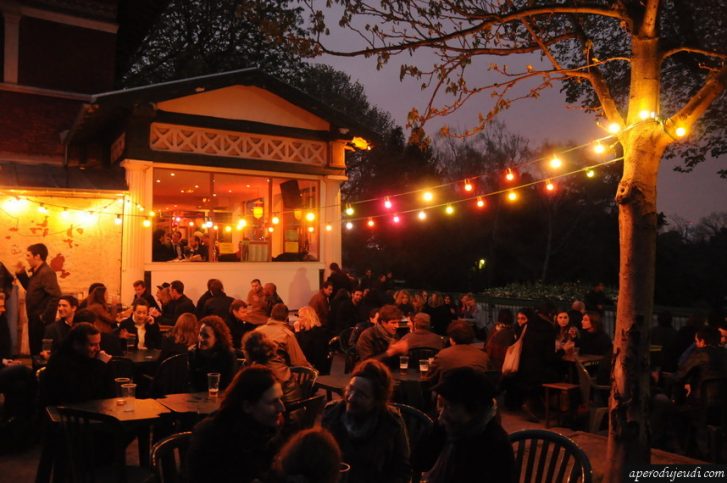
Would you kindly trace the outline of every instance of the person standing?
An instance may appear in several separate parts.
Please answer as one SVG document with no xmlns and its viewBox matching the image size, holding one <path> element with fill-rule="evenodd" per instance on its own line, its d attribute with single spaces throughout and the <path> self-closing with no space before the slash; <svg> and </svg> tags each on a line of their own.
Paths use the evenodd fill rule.
<svg viewBox="0 0 727 483">
<path fill-rule="evenodd" d="M 46 262 L 48 254 L 48 248 L 42 242 L 28 246 L 25 257 L 30 269 L 30 276 L 26 271 L 21 263 L 17 264 L 16 276 L 26 291 L 26 297 L 25 301 L 28 320 L 28 331 L 31 355 L 38 355 L 41 350 L 45 323 L 46 313 L 49 308 L 53 309 L 52 318 L 55 314 L 56 302 L 61 293 L 56 274 Z"/>
<path fill-rule="evenodd" d="M 314 309 L 323 327 L 331 334 L 331 325 L 329 324 L 330 304 L 330 298 L 333 293 L 333 285 L 329 280 L 323 283 L 322 287 L 309 301 L 308 305 Z"/>
<path fill-rule="evenodd" d="M 184 283 L 178 280 L 173 280 L 170 285 L 170 293 L 172 300 L 173 311 L 172 316 L 172 324 L 176 323 L 176 320 L 184 313 L 196 313 L 195 305 L 191 299 L 184 294 Z"/>
</svg>

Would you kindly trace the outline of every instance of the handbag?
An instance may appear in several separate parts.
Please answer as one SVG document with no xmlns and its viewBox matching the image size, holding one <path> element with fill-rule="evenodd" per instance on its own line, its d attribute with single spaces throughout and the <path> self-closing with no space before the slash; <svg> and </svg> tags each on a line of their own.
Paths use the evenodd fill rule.
<svg viewBox="0 0 727 483">
<path fill-rule="evenodd" d="M 513 374 L 518 372 L 522 348 L 523 339 L 527 329 L 527 325 L 518 340 L 513 344 L 507 348 L 502 367 L 502 374 L 505 375 Z"/>
</svg>

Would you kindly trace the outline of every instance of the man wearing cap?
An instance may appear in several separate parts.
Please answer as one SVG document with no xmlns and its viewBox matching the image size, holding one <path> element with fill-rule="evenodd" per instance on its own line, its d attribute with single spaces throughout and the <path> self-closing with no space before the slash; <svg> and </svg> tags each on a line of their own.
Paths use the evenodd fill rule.
<svg viewBox="0 0 727 483">
<path fill-rule="evenodd" d="M 488 381 L 485 375 L 471 368 L 464 367 L 449 371 L 433 389 L 437 396 L 438 418 L 430 433 L 423 436 L 412 452 L 412 464 L 415 469 L 425 472 L 425 480 L 430 483 L 456 482 L 461 483 L 477 483 L 484 481 L 491 483 L 510 483 L 515 481 L 515 465 L 513 451 L 507 435 L 496 417 L 497 411 L 494 386 Z"/>
</svg>

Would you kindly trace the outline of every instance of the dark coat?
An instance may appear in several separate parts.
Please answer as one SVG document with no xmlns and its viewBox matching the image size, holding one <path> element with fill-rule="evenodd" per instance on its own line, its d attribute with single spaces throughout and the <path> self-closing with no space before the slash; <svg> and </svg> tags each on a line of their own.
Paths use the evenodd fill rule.
<svg viewBox="0 0 727 483">
<path fill-rule="evenodd" d="M 437 471 L 426 480 L 431 483 L 479 483 L 485 481 L 489 483 L 510 483 L 515 481 L 515 466 L 513 450 L 507 434 L 494 417 L 480 433 L 461 437 L 451 442 L 451 446 L 444 451 L 448 443 L 446 430 L 442 425 L 436 424 L 419 439 L 419 444 L 412 452 L 412 466 L 419 471 L 429 471 L 437 463 Z"/>
<path fill-rule="evenodd" d="M 301 331 L 296 333 L 296 338 L 307 360 L 319 371 L 325 371 L 328 367 L 327 355 L 328 349 L 328 338 L 325 330 L 321 327 L 314 327 L 308 331 Z"/>
<path fill-rule="evenodd" d="M 113 397 L 114 391 L 112 376 L 107 364 L 97 359 L 92 359 L 72 353 L 65 352 L 61 350 L 50 358 L 44 374 L 43 387 L 41 391 L 42 406 L 81 402 L 89 400 Z"/>
<path fill-rule="evenodd" d="M 195 306 L 193 302 L 190 298 L 183 294 L 182 294 L 179 299 L 171 301 L 173 317 L 172 325 L 176 324 L 176 322 L 180 315 L 187 313 L 196 314 Z"/>
<path fill-rule="evenodd" d="M 507 349 L 510 346 L 516 341 L 514 329 L 510 326 L 506 326 L 501 329 L 496 331 L 491 334 L 487 341 L 485 349 L 489 357 L 489 369 L 500 371 L 504 361 Z"/>
<path fill-rule="evenodd" d="M 147 323 L 145 326 L 145 347 L 148 349 L 160 349 L 162 345 L 162 339 L 159 325 L 156 323 L 151 324 Z M 129 334 L 138 335 L 138 331 L 132 317 L 129 317 L 121 322 L 119 326 L 119 330 L 126 330 Z"/>
<path fill-rule="evenodd" d="M 528 323 L 523 339 L 519 368 L 517 375 L 522 382 L 538 384 L 551 380 L 555 375 L 556 356 L 555 351 L 555 329 L 552 324 L 539 317 L 535 316 Z"/>
<path fill-rule="evenodd" d="M 221 317 L 224 321 L 230 314 L 230 306 L 234 300 L 233 298 L 222 293 L 216 296 L 212 296 L 206 299 L 202 307 L 198 306 L 198 317 L 201 318 L 210 315 L 215 315 Z"/>
<path fill-rule="evenodd" d="M 280 440 L 273 429 L 261 425 L 243 414 L 240 409 L 240 416 L 233 419 L 219 414 L 206 418 L 195 426 L 187 454 L 188 481 L 192 483 L 211 482 L 224 482 L 247 483 L 257 478 L 266 481 L 274 457 L 280 446 Z"/>
<path fill-rule="evenodd" d="M 61 291 L 57 281 L 56 273 L 44 262 L 38 267 L 32 271 L 30 276 L 24 271 L 16 274 L 18 279 L 26 291 L 25 301 L 28 318 L 41 318 L 46 312 L 50 308 L 54 309 L 53 305 L 61 295 Z M 50 323 L 53 319 L 44 322 Z"/>
<path fill-rule="evenodd" d="M 399 411 L 392 407 L 378 413 L 378 421 L 367 434 L 357 438 L 351 436 L 344 425 L 345 403 L 341 401 L 336 401 L 328 404 L 324 410 L 322 421 L 322 426 L 332 433 L 338 443 L 342 453 L 343 460 L 351 466 L 348 478 L 348 483 L 401 483 L 408 482 L 411 476 L 411 468 L 409 459 L 410 450 L 405 426 Z"/>
<path fill-rule="evenodd" d="M 146 290 L 139 298 L 135 295 L 131 305 L 133 306 L 137 301 L 142 300 L 151 308 L 155 308 L 161 311 L 159 305 L 153 296 Z"/>
<path fill-rule="evenodd" d="M 71 330 L 71 326 L 68 325 L 65 320 L 59 319 L 45 327 L 43 339 L 53 339 L 53 344 L 51 349 L 51 353 L 55 353 L 60 348 L 63 341 Z"/>
<path fill-rule="evenodd" d="M 435 357 L 433 363 L 430 367 L 428 379 L 434 382 L 438 381 L 443 374 L 454 369 L 462 367 L 470 367 L 478 371 L 485 372 L 488 370 L 488 355 L 482 350 L 474 345 L 464 344 L 459 344 L 441 350 Z"/>
<path fill-rule="evenodd" d="M 390 344 L 393 339 L 388 336 L 383 328 L 377 324 L 363 331 L 356 342 L 356 351 L 360 360 L 375 359 L 387 364 L 391 368 L 397 368 L 398 356 L 390 357 L 386 356 L 386 352 Z"/>
<path fill-rule="evenodd" d="M 213 372 L 220 372 L 220 390 L 224 390 L 231 381 L 234 374 L 235 357 L 232 352 L 224 348 L 215 347 L 210 350 L 199 350 L 197 347 L 189 352 L 190 383 L 191 383 L 193 392 L 198 392 L 207 391 L 208 385 L 207 374 Z"/>
</svg>

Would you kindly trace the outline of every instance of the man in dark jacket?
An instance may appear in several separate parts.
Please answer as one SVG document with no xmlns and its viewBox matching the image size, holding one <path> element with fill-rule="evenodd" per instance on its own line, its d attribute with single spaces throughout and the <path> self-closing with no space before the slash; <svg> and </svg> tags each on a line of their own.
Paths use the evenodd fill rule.
<svg viewBox="0 0 727 483">
<path fill-rule="evenodd" d="M 230 306 L 234 300 L 233 298 L 225 295 L 223 283 L 217 279 L 209 279 L 207 285 L 208 291 L 199 298 L 197 305 L 197 317 L 200 318 L 210 315 L 215 315 L 220 317 L 224 320 L 228 318 L 230 313 Z"/>
<path fill-rule="evenodd" d="M 390 368 L 398 368 L 398 356 L 408 354 L 408 343 L 404 341 L 396 341 L 394 336 L 402 318 L 402 313 L 400 309 L 393 305 L 385 305 L 379 311 L 378 323 L 374 326 L 367 329 L 362 332 L 356 343 L 356 350 L 360 360 L 373 359 L 379 360 L 385 364 Z"/>
<path fill-rule="evenodd" d="M 510 483 L 515 481 L 515 465 L 513 452 L 507 434 L 496 418 L 497 408 L 494 400 L 495 392 L 494 387 L 482 373 L 471 368 L 463 367 L 448 372 L 433 390 L 437 393 L 438 420 L 429 433 L 422 436 L 412 451 L 412 463 L 415 470 L 426 471 L 426 481 L 433 483 L 455 482 L 460 483 L 478 483 L 482 481 L 497 483 Z"/>
<path fill-rule="evenodd" d="M 60 347 L 63 341 L 70 331 L 74 323 L 74 319 L 79 303 L 75 296 L 68 295 L 63 295 L 59 298 L 58 305 L 58 314 L 59 318 L 54 322 L 45 327 L 44 335 L 44 339 L 53 339 L 51 353 L 56 352 Z M 40 354 L 47 359 L 51 354 Z"/>
<path fill-rule="evenodd" d="M 172 306 L 171 310 L 172 316 L 171 325 L 175 324 L 180 315 L 184 313 L 189 313 L 196 314 L 195 306 L 192 300 L 184 294 L 184 283 L 178 280 L 173 280 L 170 285 L 170 293 L 172 300 L 170 303 Z"/>
<path fill-rule="evenodd" d="M 56 302 L 61 293 L 57 280 L 56 274 L 46 262 L 48 250 L 44 243 L 29 245 L 25 256 L 31 272 L 30 277 L 20 263 L 17 267 L 16 276 L 26 291 L 26 296 L 25 300 L 29 331 L 29 340 L 31 355 L 38 355 L 41 350 L 45 323 L 50 323 L 54 320 Z M 49 308 L 52 309 L 52 315 L 46 315 L 46 311 L 50 313 Z M 45 316 L 50 320 L 44 320 Z"/>
<path fill-rule="evenodd" d="M 139 300 L 144 300 L 149 307 L 154 309 L 160 310 L 158 303 L 147 289 L 146 284 L 143 280 L 138 280 L 133 283 L 134 293 L 134 298 L 131 305 L 135 304 Z"/>
<path fill-rule="evenodd" d="M 475 334 L 474 330 L 470 323 L 464 320 L 457 320 L 450 323 L 447 332 L 451 346 L 441 350 L 435 357 L 429 371 L 428 380 L 436 384 L 445 374 L 453 370 L 463 367 L 469 367 L 478 371 L 484 374 L 487 370 L 488 366 L 488 354 L 480 348 L 473 345 Z"/>
</svg>

